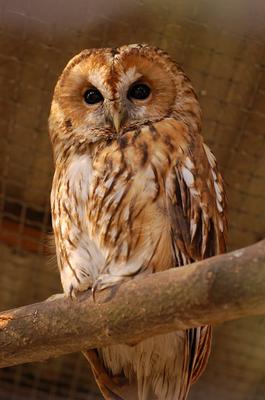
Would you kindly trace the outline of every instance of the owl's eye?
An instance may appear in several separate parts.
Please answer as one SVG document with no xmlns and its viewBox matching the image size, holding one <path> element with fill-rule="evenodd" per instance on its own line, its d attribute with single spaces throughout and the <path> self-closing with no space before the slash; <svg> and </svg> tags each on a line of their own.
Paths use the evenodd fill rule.
<svg viewBox="0 0 265 400">
<path fill-rule="evenodd" d="M 98 90 L 95 88 L 91 88 L 87 90 L 86 90 L 84 94 L 84 99 L 87 104 L 92 105 L 103 101 L 103 97 L 99 90 Z"/>
<path fill-rule="evenodd" d="M 151 90 L 146 84 L 140 83 L 136 83 L 131 86 L 128 92 L 128 97 L 129 99 L 144 100 L 148 98 L 150 94 Z"/>
</svg>

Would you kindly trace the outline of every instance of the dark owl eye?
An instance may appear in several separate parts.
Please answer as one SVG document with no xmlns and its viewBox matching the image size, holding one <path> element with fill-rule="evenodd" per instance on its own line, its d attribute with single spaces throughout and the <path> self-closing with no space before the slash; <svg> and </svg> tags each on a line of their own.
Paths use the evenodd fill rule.
<svg viewBox="0 0 265 400">
<path fill-rule="evenodd" d="M 128 98 L 131 99 L 144 100 L 148 98 L 150 94 L 151 90 L 146 84 L 140 83 L 136 83 L 131 86 L 128 92 Z"/>
<path fill-rule="evenodd" d="M 99 90 L 98 90 L 95 88 L 91 88 L 87 90 L 86 90 L 84 94 L 84 99 L 86 103 L 90 105 L 98 103 L 103 101 L 103 97 Z"/>
</svg>

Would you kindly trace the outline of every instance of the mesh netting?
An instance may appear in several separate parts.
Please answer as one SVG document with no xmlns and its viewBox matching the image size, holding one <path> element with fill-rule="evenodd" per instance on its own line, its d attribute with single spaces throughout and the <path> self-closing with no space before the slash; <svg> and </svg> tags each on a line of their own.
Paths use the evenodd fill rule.
<svg viewBox="0 0 265 400">
<path fill-rule="evenodd" d="M 265 2 L 261 0 L 212 1 L 208 0 L 118 0 L 32 1 L 0 0 L 0 111 L 0 235 L 1 277 L 0 308 L 5 309 L 41 300 L 61 290 L 56 264 L 51 259 L 47 236 L 51 231 L 49 195 L 53 170 L 47 127 L 50 102 L 54 85 L 61 70 L 70 58 L 84 48 L 116 46 L 126 43 L 145 42 L 164 48 L 181 64 L 193 82 L 200 99 L 204 115 L 203 133 L 206 141 L 214 151 L 227 184 L 230 228 L 229 245 L 231 249 L 245 246 L 262 238 L 265 230 L 265 198 L 264 189 L 265 167 L 265 62 Z M 253 318 L 248 320 L 227 324 L 217 330 L 213 354 L 206 374 L 193 390 L 190 399 L 199 400 L 205 397 L 229 400 L 258 400 L 264 398 L 264 318 Z M 81 356 L 73 355 L 44 363 L 8 368 L 0 371 L 0 399 L 80 399 L 98 398 L 87 365 Z"/>
</svg>

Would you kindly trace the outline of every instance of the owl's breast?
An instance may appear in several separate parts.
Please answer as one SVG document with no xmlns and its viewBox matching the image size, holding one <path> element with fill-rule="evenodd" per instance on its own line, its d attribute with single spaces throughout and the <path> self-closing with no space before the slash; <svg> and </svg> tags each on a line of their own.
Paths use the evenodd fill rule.
<svg viewBox="0 0 265 400">
<path fill-rule="evenodd" d="M 100 247 L 107 249 L 107 264 L 114 266 L 122 264 L 127 266 L 133 263 L 135 269 L 139 269 L 139 263 L 143 269 L 158 270 L 172 262 L 172 250 L 170 234 L 170 222 L 167 210 L 167 203 L 165 185 L 172 161 L 172 154 L 162 141 L 154 141 L 148 129 L 136 138 L 131 134 L 106 147 L 96 154 L 93 163 L 93 174 L 89 191 L 89 200 L 87 204 L 87 212 L 89 224 L 90 235 L 94 237 Z"/>
<path fill-rule="evenodd" d="M 162 270 L 175 264 L 174 251 L 172 244 L 172 223 L 168 203 L 174 177 L 171 170 L 175 164 L 183 155 L 185 141 L 181 143 L 181 136 L 177 130 L 173 130 L 171 124 L 159 123 L 151 128 L 146 126 L 137 131 L 128 132 L 110 143 L 96 143 L 92 150 L 81 152 L 73 151 L 62 165 L 57 165 L 51 197 L 53 221 L 58 261 L 65 292 L 70 291 L 74 281 L 79 288 L 83 273 L 94 279 L 100 274 L 130 276 L 140 272 L 150 272 Z"/>
</svg>

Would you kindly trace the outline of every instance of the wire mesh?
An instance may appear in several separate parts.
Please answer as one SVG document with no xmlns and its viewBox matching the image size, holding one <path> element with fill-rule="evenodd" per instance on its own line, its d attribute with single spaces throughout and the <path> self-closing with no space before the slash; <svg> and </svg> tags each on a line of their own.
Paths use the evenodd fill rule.
<svg viewBox="0 0 265 400">
<path fill-rule="evenodd" d="M 0 108 L 2 117 L 0 121 L 0 228 L 1 279 L 0 308 L 4 309 L 41 300 L 61 290 L 56 265 L 47 264 L 49 249 L 47 235 L 51 230 L 49 196 L 53 169 L 47 129 L 47 122 L 53 87 L 60 72 L 70 57 L 85 48 L 115 46 L 126 43 L 145 42 L 164 48 L 180 63 L 191 78 L 198 93 L 204 115 L 203 136 L 216 155 L 226 181 L 229 202 L 230 248 L 243 247 L 264 237 L 265 225 L 264 211 L 265 207 L 264 181 L 265 175 L 265 73 L 264 53 L 265 49 L 265 3 L 261 0 L 233 0 L 229 2 L 204 0 L 117 0 L 110 2 L 106 0 L 46 1 L 34 0 L 0 0 L 0 77 L 1 93 Z M 227 325 L 218 329 L 212 360 L 205 376 L 190 395 L 193 400 L 204 398 L 205 393 L 217 399 L 264 399 L 264 356 L 264 338 L 260 333 L 265 321 L 255 319 Z M 93 398 L 98 398 L 84 360 L 74 355 L 42 364 L 14 367 L 0 371 L 0 399 L 89 399 L 89 389 Z M 250 345 L 245 343 L 252 334 L 256 338 Z M 239 371 L 244 371 L 244 388 Z M 241 360 L 240 354 L 244 354 L 246 358 Z M 217 383 L 219 396 L 215 391 Z M 229 353 L 230 357 L 221 356 Z"/>
</svg>

